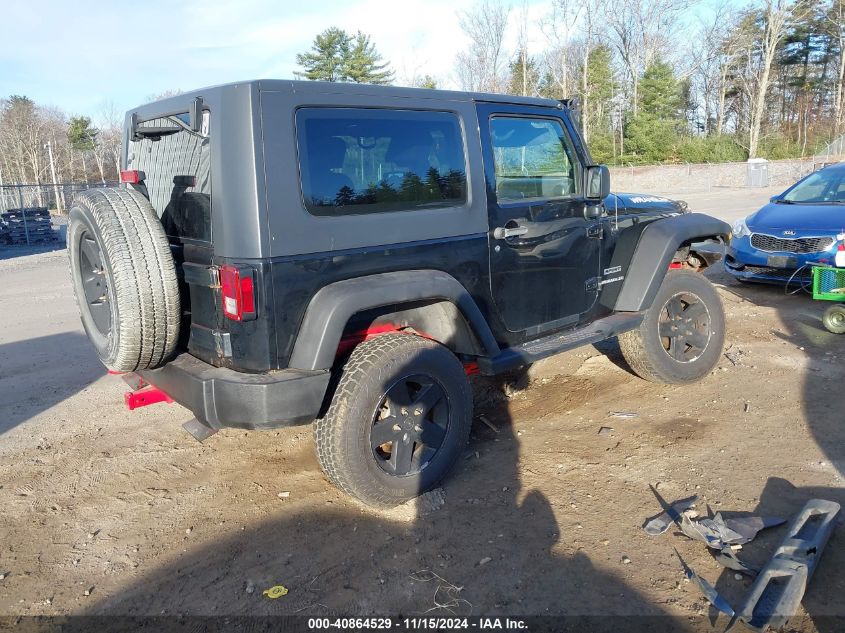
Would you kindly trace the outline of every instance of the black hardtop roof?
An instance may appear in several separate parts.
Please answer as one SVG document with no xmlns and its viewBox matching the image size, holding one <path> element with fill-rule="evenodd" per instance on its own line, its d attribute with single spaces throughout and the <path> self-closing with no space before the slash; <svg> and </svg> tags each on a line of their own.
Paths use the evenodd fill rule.
<svg viewBox="0 0 845 633">
<path fill-rule="evenodd" d="M 155 103 L 160 103 L 172 100 L 182 101 L 198 96 L 209 96 L 214 92 L 225 92 L 237 87 L 254 86 L 260 91 L 297 93 L 306 95 L 333 94 L 342 94 L 417 99 L 470 102 L 477 101 L 541 106 L 546 107 L 561 107 L 561 102 L 551 99 L 500 94 L 420 88 L 414 88 L 338 82 L 328 82 L 274 79 L 260 79 L 216 85 L 183 93 Z M 139 106 L 136 110 L 145 106 Z"/>
</svg>

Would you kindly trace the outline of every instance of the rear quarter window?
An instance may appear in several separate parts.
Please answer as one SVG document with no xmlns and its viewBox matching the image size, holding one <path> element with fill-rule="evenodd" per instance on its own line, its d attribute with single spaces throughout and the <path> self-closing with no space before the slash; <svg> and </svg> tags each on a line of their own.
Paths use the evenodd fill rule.
<svg viewBox="0 0 845 633">
<path fill-rule="evenodd" d="M 145 183 L 151 204 L 156 210 L 168 235 L 172 237 L 207 242 L 211 242 L 211 189 L 210 166 L 210 139 L 207 133 L 197 133 L 187 128 L 187 114 L 153 119 L 140 123 L 138 127 L 182 127 L 181 131 L 157 138 L 130 139 L 127 160 L 128 168 L 143 171 L 146 176 Z M 203 132 L 207 131 L 209 112 L 204 112 Z"/>
<path fill-rule="evenodd" d="M 303 199 L 307 211 L 318 216 L 329 216 L 378 213 L 460 206 L 467 202 L 467 182 L 463 139 L 457 116 L 449 112 L 351 108 L 307 108 L 299 108 L 296 113 L 297 142 Z"/>
</svg>

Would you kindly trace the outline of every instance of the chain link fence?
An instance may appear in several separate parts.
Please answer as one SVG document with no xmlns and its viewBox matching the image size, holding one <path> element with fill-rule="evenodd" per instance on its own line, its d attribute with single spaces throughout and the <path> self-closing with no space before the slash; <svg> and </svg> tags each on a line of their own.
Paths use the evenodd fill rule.
<svg viewBox="0 0 845 633">
<path fill-rule="evenodd" d="M 13 209 L 34 208 L 45 208 L 54 213 L 66 213 L 75 193 L 89 189 L 116 186 L 117 182 L 108 182 L 104 183 L 58 183 L 36 184 L 6 184 L 0 185 L 0 213 L 9 211 Z"/>
<path fill-rule="evenodd" d="M 747 186 L 748 162 L 743 162 L 720 163 L 626 166 L 610 167 L 612 191 L 639 193 L 662 193 L 666 194 L 692 192 L 708 192 L 716 188 L 738 188 Z M 806 159 L 776 160 L 767 162 L 768 174 L 768 185 L 785 188 L 811 172 L 830 162 L 835 162 L 838 156 L 820 156 Z"/>
</svg>

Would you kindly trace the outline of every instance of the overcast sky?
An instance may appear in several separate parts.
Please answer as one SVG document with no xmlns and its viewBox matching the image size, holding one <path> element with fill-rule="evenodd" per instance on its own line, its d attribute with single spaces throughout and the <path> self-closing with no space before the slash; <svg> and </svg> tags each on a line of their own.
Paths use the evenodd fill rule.
<svg viewBox="0 0 845 633">
<path fill-rule="evenodd" d="M 225 82 L 262 78 L 293 78 L 296 53 L 308 50 L 316 34 L 331 26 L 368 33 L 385 59 L 390 61 L 399 81 L 428 73 L 440 79 L 442 88 L 456 87 L 450 75 L 456 53 L 468 43 L 458 25 L 457 11 L 472 6 L 472 0 L 281 0 L 143 0 L 132 2 L 105 0 L 0 0 L 4 25 L 0 39 L 0 97 L 15 94 L 27 95 L 41 105 L 56 106 L 71 114 L 86 114 L 96 120 L 109 101 L 121 112 L 147 101 L 149 96 L 176 89 L 188 90 Z M 531 18 L 538 16 L 549 3 L 529 0 Z M 529 35 L 535 51 L 543 48 L 543 35 L 537 31 Z M 517 0 L 509 4 L 522 7 Z"/>
</svg>

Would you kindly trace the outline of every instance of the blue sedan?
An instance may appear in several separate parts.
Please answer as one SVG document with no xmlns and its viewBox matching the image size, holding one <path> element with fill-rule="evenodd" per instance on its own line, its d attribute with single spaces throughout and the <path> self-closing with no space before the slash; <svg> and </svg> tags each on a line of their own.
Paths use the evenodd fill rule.
<svg viewBox="0 0 845 633">
<path fill-rule="evenodd" d="M 750 281 L 808 283 L 812 277 L 811 265 L 845 266 L 845 163 L 839 163 L 814 172 L 793 185 L 780 195 L 772 197 L 769 203 L 754 213 L 734 224 L 732 238 L 726 253 L 725 264 L 728 271 L 741 280 Z"/>
</svg>

